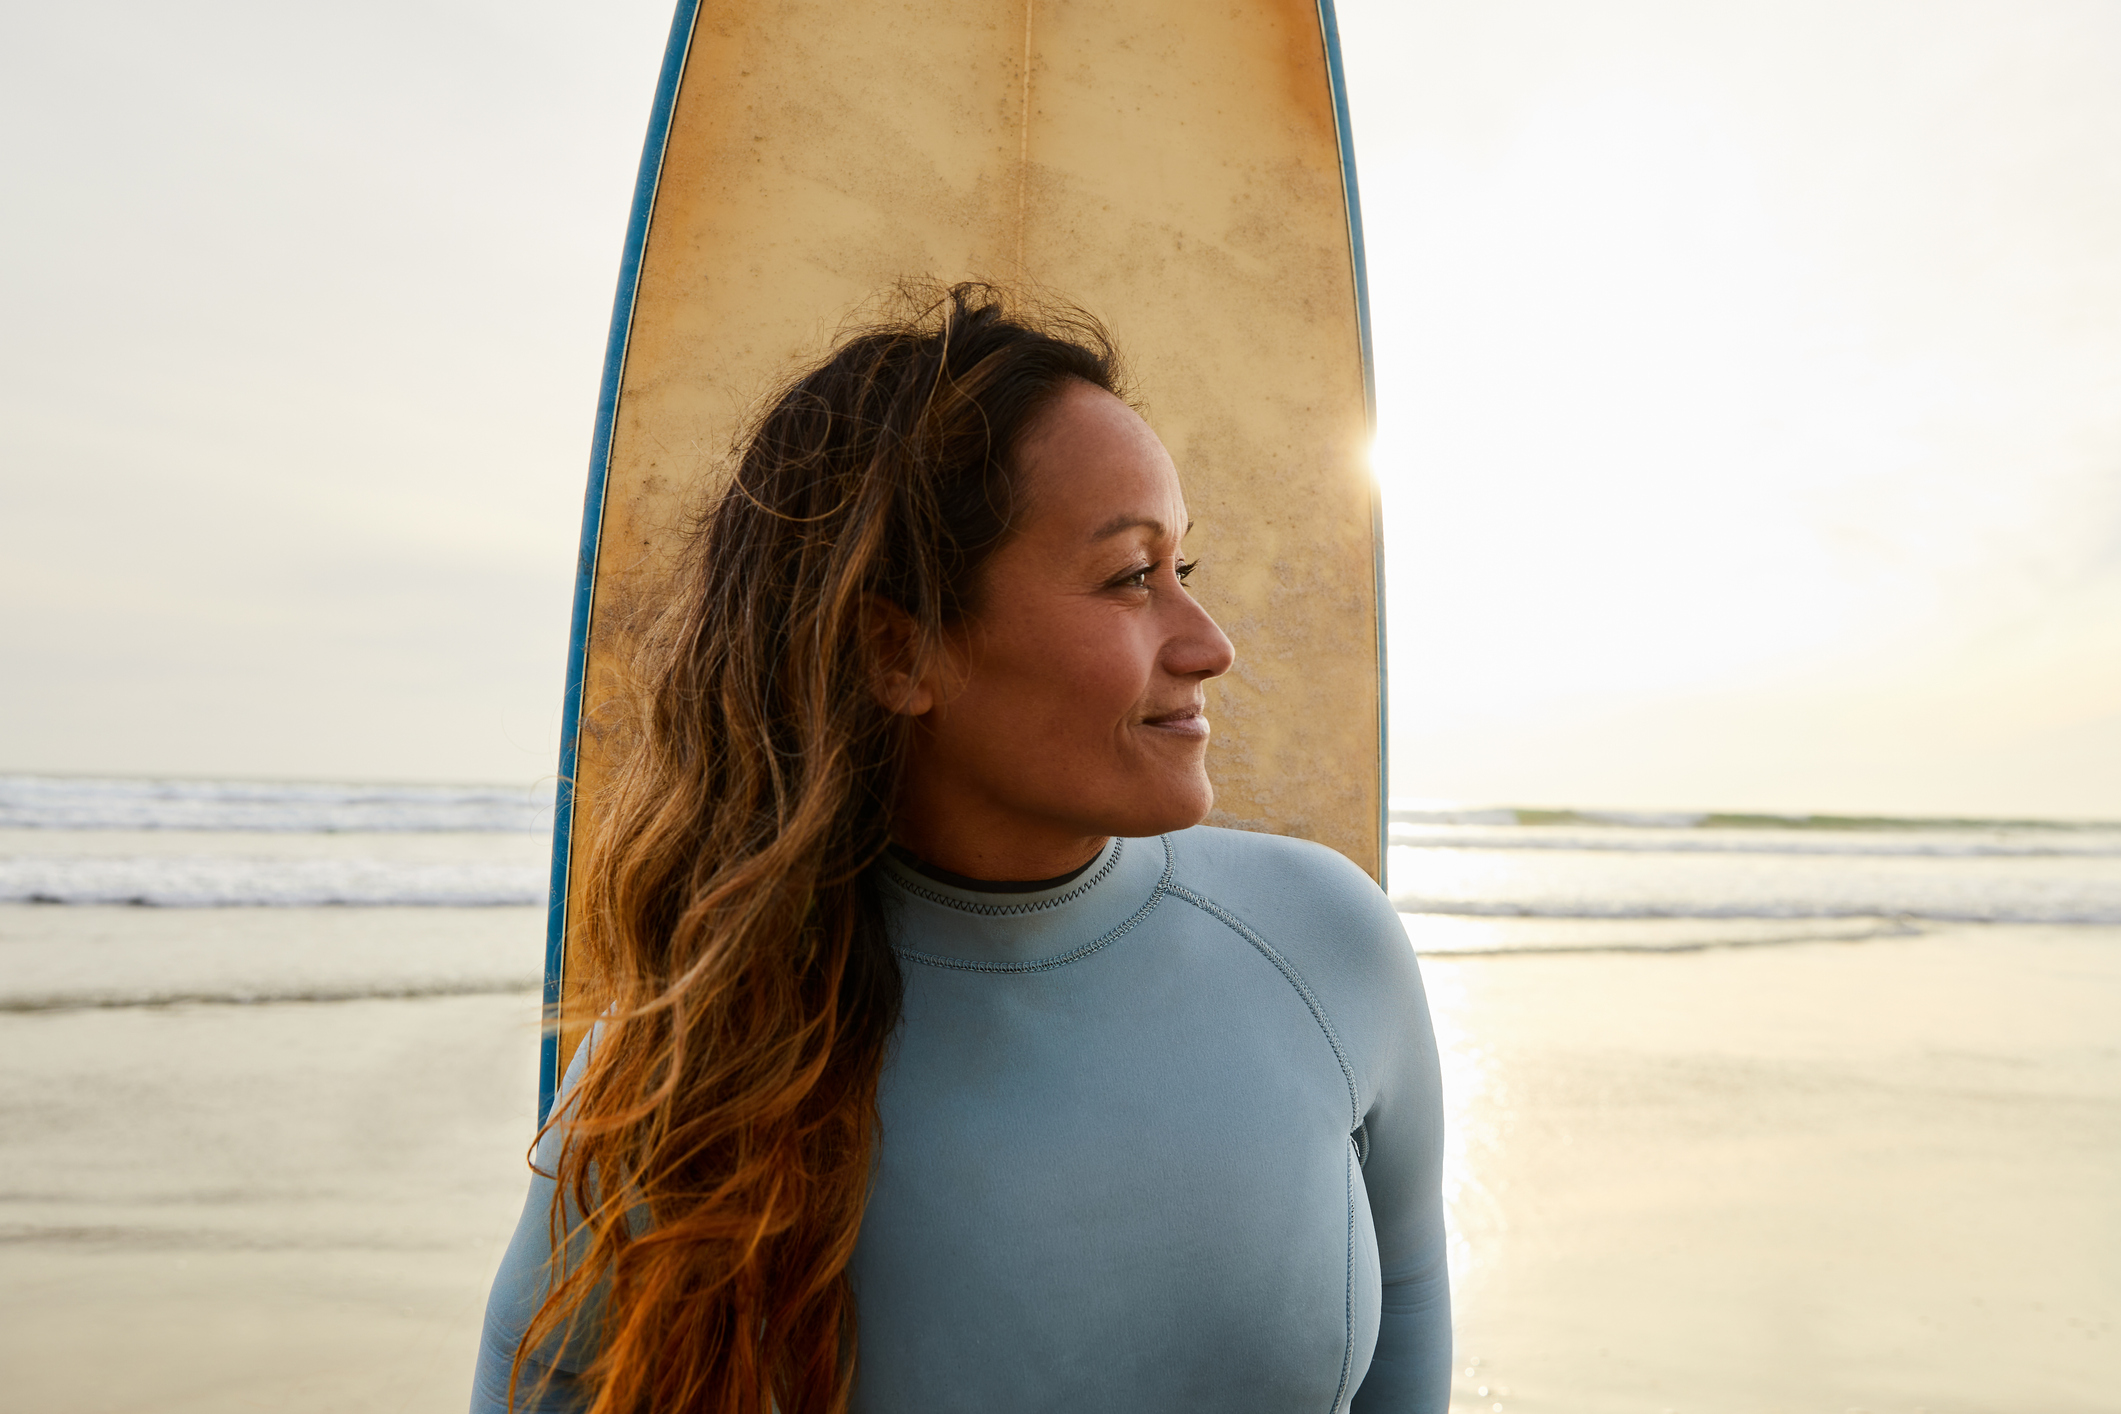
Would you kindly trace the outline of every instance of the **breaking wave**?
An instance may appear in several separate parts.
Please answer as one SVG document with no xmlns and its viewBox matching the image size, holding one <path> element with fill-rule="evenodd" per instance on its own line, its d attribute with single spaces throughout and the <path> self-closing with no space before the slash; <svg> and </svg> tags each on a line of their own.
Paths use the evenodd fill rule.
<svg viewBox="0 0 2121 1414">
<path fill-rule="evenodd" d="M 0 829 L 243 831 L 321 833 L 364 832 L 543 832 L 552 828 L 553 794 L 550 786 L 355 785 L 320 783 L 100 778 L 0 775 Z"/>
<path fill-rule="evenodd" d="M 509 863 L 375 860 L 358 858 L 289 859 L 210 856 L 146 857 L 0 857 L 0 903 L 193 907 L 309 906 L 497 906 L 545 903 L 548 875 L 543 866 Z"/>
</svg>

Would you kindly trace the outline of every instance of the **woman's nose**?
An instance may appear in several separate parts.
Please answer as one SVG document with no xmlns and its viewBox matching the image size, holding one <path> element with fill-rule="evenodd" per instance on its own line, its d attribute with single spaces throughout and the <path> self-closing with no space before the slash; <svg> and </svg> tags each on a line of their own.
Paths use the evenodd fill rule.
<svg viewBox="0 0 2121 1414">
<path fill-rule="evenodd" d="M 1226 674 L 1234 663 L 1234 646 L 1206 610 L 1189 595 L 1184 595 L 1176 606 L 1180 618 L 1165 646 L 1163 665 L 1174 676 L 1206 680 Z"/>
</svg>

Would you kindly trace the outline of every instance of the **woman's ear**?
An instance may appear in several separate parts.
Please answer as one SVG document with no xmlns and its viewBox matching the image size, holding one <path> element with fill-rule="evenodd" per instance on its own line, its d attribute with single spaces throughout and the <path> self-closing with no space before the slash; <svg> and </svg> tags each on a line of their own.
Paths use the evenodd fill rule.
<svg viewBox="0 0 2121 1414">
<path fill-rule="evenodd" d="M 927 674 L 915 675 L 917 632 L 911 616 L 901 607 L 872 594 L 864 602 L 864 634 L 874 697 L 890 712 L 919 717 L 933 709 L 936 699 L 935 689 Z"/>
</svg>

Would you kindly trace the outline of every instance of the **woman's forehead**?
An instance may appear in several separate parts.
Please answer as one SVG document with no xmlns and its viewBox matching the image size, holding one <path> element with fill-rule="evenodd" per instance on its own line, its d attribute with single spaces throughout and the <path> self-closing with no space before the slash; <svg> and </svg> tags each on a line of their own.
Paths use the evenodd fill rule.
<svg viewBox="0 0 2121 1414">
<path fill-rule="evenodd" d="M 1092 531 L 1090 537 L 1094 541 L 1110 540 L 1138 531 L 1153 539 L 1183 538 L 1191 528 L 1190 520 L 1167 521 L 1153 516 L 1145 516 L 1132 511 L 1122 510 L 1114 517 Z M 1175 534 L 1172 528 L 1175 523 L 1178 527 Z"/>
<path fill-rule="evenodd" d="M 1147 532 L 1161 539 L 1183 535 L 1187 513 L 1175 466 L 1160 440 L 1139 414 L 1111 394 L 1086 384 L 1066 391 L 1024 449 L 1021 490 L 1030 522 L 1047 518 L 1066 523 L 1070 537 L 1101 541 Z"/>
</svg>

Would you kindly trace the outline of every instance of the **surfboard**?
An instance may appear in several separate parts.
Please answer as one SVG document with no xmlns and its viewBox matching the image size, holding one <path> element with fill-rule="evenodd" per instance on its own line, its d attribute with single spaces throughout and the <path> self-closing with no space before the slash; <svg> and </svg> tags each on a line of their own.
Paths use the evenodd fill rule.
<svg viewBox="0 0 2121 1414">
<path fill-rule="evenodd" d="M 1193 517 L 1194 590 L 1236 645 L 1235 669 L 1209 688 L 1217 824 L 1317 839 L 1383 878 L 1385 788 L 1383 591 L 1376 493 L 1366 460 L 1374 399 L 1360 213 L 1332 0 L 906 0 L 885 4 L 679 0 L 654 102 L 624 249 L 593 441 L 567 670 L 544 999 L 562 1023 L 543 1045 L 541 1115 L 587 1018 L 570 1008 L 568 889 L 577 839 L 601 769 L 596 714 L 612 697 L 627 605 L 666 563 L 683 510 L 720 471 L 743 413 L 804 360 L 824 353 L 842 322 L 899 280 L 984 278 L 1068 300 L 1104 320 L 1127 362 L 1135 397 L 1176 460 Z"/>
</svg>

